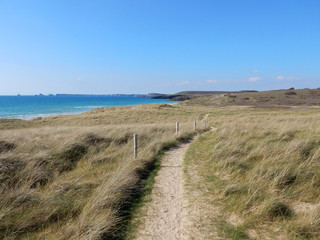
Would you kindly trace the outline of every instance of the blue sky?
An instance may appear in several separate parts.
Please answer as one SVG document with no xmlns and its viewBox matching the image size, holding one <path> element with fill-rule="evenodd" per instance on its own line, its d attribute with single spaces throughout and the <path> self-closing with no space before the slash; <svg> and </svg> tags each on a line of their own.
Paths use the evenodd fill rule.
<svg viewBox="0 0 320 240">
<path fill-rule="evenodd" d="M 294 87 L 299 88 L 313 88 L 320 87 L 320 0 L 312 0 L 191 0 L 115 0 L 111 1 L 85 0 L 27 0 L 0 0 L 0 94 L 75 93 L 140 93 L 157 92 L 172 93 L 185 90 L 239 90 L 248 89 L 265 90 Z"/>
</svg>

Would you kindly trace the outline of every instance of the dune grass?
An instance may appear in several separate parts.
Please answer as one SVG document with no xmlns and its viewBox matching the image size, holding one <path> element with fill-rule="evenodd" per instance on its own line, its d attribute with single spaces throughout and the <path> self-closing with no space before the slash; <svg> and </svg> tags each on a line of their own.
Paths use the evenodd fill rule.
<svg viewBox="0 0 320 240">
<path fill-rule="evenodd" d="M 210 117 L 210 123 L 218 129 L 200 138 L 194 143 L 202 147 L 191 147 L 186 158 L 186 167 L 196 165 L 199 173 L 202 177 L 202 184 L 208 186 L 209 194 L 213 200 L 212 207 L 218 205 L 227 223 L 235 228 L 244 230 L 249 237 L 261 239 L 320 239 L 319 193 L 320 175 L 320 128 L 319 124 L 320 114 L 318 110 L 307 109 L 281 110 L 230 109 Z M 221 237 L 226 237 L 226 229 L 223 224 L 220 230 Z"/>
<path fill-rule="evenodd" d="M 162 150 L 193 133 L 193 120 L 208 118 L 210 124 L 219 130 L 205 135 L 192 144 L 187 157 L 186 166 L 195 166 L 210 199 L 209 203 L 219 207 L 223 213 L 214 223 L 219 227 L 222 238 L 231 238 L 235 236 L 239 239 L 253 238 L 272 239 L 318 239 L 320 231 L 319 189 L 320 129 L 318 125 L 320 115 L 319 110 L 313 108 L 295 107 L 287 109 L 252 109 L 245 107 L 221 107 L 203 106 L 206 98 L 172 106 L 165 104 L 99 109 L 75 116 L 57 116 L 26 121 L 18 120 L 0 120 L 0 239 L 124 239 L 126 233 L 123 226 L 130 213 L 133 201 L 140 197 L 136 194 L 141 192 L 142 182 L 152 167 Z M 133 159 L 132 133 L 139 133 L 139 154 L 137 160 Z M 180 136 L 175 135 L 175 121 L 180 121 Z M 151 191 L 152 183 L 144 191 Z"/>
<path fill-rule="evenodd" d="M 98 108 L 82 114 L 76 115 L 63 116 L 63 115 L 44 118 L 37 118 L 29 121 L 25 121 L 16 119 L 0 119 L 0 130 L 11 129 L 49 127 L 71 126 L 72 127 L 79 126 L 89 127 L 101 125 L 101 126 L 110 125 L 116 126 L 121 125 L 135 125 L 139 123 L 143 124 L 154 123 L 175 123 L 176 121 L 183 122 L 187 122 L 192 121 L 198 118 L 200 114 L 205 114 L 207 110 L 207 107 L 195 106 L 184 107 L 180 105 L 158 104 L 151 104 L 149 105 L 145 105 L 121 107 L 102 108 Z"/>
<path fill-rule="evenodd" d="M 192 111 L 168 105 L 151 105 L 113 109 L 100 109 L 77 116 L 59 116 L 29 121 L 22 121 L 2 120 L 0 140 L 0 239 L 123 239 L 122 233 L 123 222 L 128 216 L 132 202 L 137 196 L 141 187 L 141 179 L 147 175 L 159 153 L 178 142 L 184 140 L 194 133 L 191 119 L 195 119 L 202 111 Z M 133 133 L 138 133 L 138 158 L 133 160 Z M 180 134 L 175 136 L 175 119 L 180 120 Z M 166 116 L 167 108 L 170 109 L 167 117 L 160 116 Z"/>
</svg>

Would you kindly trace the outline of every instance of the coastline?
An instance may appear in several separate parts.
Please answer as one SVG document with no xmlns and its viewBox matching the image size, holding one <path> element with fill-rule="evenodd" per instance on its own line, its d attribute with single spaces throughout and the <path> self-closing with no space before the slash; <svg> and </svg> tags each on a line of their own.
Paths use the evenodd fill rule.
<svg viewBox="0 0 320 240">
<path fill-rule="evenodd" d="M 152 104 L 175 104 L 179 102 L 173 102 L 168 99 L 153 99 L 149 97 L 134 97 L 126 96 L 123 98 L 116 96 L 108 97 L 109 102 L 97 104 L 83 104 L 80 100 L 78 105 L 76 102 L 73 106 L 68 106 L 67 103 L 55 106 L 48 106 L 48 108 L 45 106 L 38 106 L 32 107 L 26 106 L 19 106 L 17 112 L 14 111 L 15 106 L 6 106 L 3 104 L 4 111 L 2 108 L 0 103 L 0 120 L 12 119 L 21 120 L 27 121 L 39 118 L 45 118 L 55 116 L 69 116 L 78 115 L 100 108 L 122 107 Z M 20 113 L 21 109 L 25 112 Z M 137 101 L 137 99 L 142 100 L 144 101 Z M 47 110 L 51 108 L 51 111 Z"/>
</svg>

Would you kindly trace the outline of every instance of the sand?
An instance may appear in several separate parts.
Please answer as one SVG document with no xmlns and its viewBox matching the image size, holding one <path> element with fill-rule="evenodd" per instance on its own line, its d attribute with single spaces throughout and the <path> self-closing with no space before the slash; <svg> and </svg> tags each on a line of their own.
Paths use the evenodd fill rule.
<svg viewBox="0 0 320 240">
<path fill-rule="evenodd" d="M 190 143 L 184 143 L 168 151 L 162 160 L 161 167 L 155 179 L 155 185 L 151 194 L 152 200 L 145 207 L 147 208 L 146 215 L 144 218 L 144 224 L 138 231 L 138 236 L 137 240 L 149 240 L 153 239 L 162 240 L 187 239 L 185 228 L 188 224 L 188 220 L 186 210 L 187 203 L 184 196 L 183 162 L 184 155 Z"/>
</svg>

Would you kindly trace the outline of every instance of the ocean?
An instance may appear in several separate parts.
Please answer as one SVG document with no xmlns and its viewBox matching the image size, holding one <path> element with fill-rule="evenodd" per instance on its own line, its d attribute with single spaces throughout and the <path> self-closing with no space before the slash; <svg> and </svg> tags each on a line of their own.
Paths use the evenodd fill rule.
<svg viewBox="0 0 320 240">
<path fill-rule="evenodd" d="M 64 95 L 60 96 L 53 95 L 49 96 L 43 96 L 0 96 L 0 118 L 11 118 L 28 120 L 39 117 L 46 117 L 56 115 L 66 115 L 79 114 L 96 108 L 103 107 L 129 106 L 142 104 L 163 103 L 173 103 L 166 99 L 152 99 L 148 97 L 126 96 L 108 96 L 80 95 L 68 96 Z"/>
</svg>

